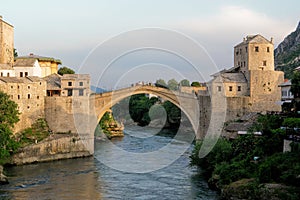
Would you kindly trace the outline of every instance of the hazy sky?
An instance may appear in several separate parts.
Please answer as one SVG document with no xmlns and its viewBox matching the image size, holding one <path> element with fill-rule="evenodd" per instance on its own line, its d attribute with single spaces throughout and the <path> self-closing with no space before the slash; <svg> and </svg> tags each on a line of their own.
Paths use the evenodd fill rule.
<svg viewBox="0 0 300 200">
<path fill-rule="evenodd" d="M 295 29 L 300 19 L 300 0 L 279 1 L 269 0 L 238 0 L 214 1 L 190 0 L 186 1 L 174 0 L 92 0 L 88 1 L 66 0 L 37 1 L 39 0 L 14 1 L 0 0 L 0 15 L 15 27 L 15 47 L 20 55 L 26 55 L 30 53 L 58 58 L 62 60 L 63 65 L 71 67 L 79 71 L 80 66 L 86 66 L 90 52 L 106 41 L 128 31 L 152 27 L 164 29 L 181 33 L 195 40 L 211 58 L 212 62 L 220 69 L 231 67 L 233 60 L 233 46 L 240 42 L 246 35 L 259 33 L 269 39 L 274 36 L 275 46 L 284 39 L 284 37 Z M 151 63 L 161 64 L 169 68 L 173 62 L 160 62 L 156 60 L 161 56 L 154 52 L 147 51 L 146 56 L 130 54 L 131 61 L 145 56 L 147 61 L 135 63 L 133 67 L 141 66 L 145 67 Z M 215 68 L 207 68 L 209 73 L 215 73 Z M 159 41 L 166 40 L 159 35 L 155 38 Z M 125 44 L 137 42 L 132 38 Z M 118 43 L 114 43 L 114 48 L 119 48 Z M 174 45 L 182 46 L 177 40 Z M 131 63 L 128 58 L 123 64 Z M 161 58 L 168 61 L 168 55 Z M 90 74 L 94 69 L 91 64 Z M 178 72 L 186 70 L 177 68 Z M 119 45 L 124 45 L 124 41 L 122 41 Z M 175 60 L 169 55 L 170 60 Z M 98 57 L 103 56 L 99 53 Z"/>
</svg>

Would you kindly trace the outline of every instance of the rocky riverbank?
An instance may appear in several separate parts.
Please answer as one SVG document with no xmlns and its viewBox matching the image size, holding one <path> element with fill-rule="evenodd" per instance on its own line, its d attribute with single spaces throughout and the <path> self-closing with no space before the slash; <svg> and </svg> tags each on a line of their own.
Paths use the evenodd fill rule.
<svg viewBox="0 0 300 200">
<path fill-rule="evenodd" d="M 3 173 L 3 166 L 0 165 L 0 185 L 7 184 L 9 183 L 7 178 Z"/>
<path fill-rule="evenodd" d="M 83 140 L 77 135 L 69 134 L 53 134 L 44 140 L 36 144 L 32 144 L 21 149 L 15 154 L 13 156 L 10 164 L 15 165 L 30 164 L 28 163 L 41 162 L 57 160 L 73 158 L 91 156 L 94 152 L 89 152 L 84 144 Z"/>
</svg>

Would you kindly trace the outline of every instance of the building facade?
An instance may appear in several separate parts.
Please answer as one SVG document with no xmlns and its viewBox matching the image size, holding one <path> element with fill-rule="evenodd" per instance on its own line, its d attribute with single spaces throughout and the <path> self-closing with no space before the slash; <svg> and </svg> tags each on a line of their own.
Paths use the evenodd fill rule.
<svg viewBox="0 0 300 200">
<path fill-rule="evenodd" d="M 281 102 L 281 91 L 278 85 L 283 82 L 284 78 L 283 72 L 274 70 L 274 49 L 273 40 L 268 40 L 260 35 L 255 35 L 253 36 L 247 36 L 241 43 L 234 47 L 234 66 L 230 69 L 221 71 L 213 75 L 213 79 L 209 83 L 209 90 L 212 95 L 221 95 L 226 96 L 228 109 L 233 110 L 237 110 L 227 119 L 234 118 L 234 115 L 241 115 L 246 113 L 244 112 L 258 112 L 281 111 L 280 100 Z"/>
</svg>

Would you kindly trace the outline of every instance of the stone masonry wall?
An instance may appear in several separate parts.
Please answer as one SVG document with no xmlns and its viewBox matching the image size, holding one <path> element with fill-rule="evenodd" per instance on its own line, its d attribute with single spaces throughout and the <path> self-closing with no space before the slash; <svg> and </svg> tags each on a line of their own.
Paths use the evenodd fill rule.
<svg viewBox="0 0 300 200">
<path fill-rule="evenodd" d="M 81 138 L 75 135 L 70 135 L 67 134 L 63 135 L 53 135 L 45 141 L 25 147 L 13 156 L 11 164 L 20 165 L 29 163 L 40 162 L 50 161 L 62 159 L 81 157 L 89 156 L 92 155 L 86 148 Z"/>
</svg>

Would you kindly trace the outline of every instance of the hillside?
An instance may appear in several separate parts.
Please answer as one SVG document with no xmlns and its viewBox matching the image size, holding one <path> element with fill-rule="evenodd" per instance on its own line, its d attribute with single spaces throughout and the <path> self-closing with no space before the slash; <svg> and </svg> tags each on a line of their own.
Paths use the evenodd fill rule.
<svg viewBox="0 0 300 200">
<path fill-rule="evenodd" d="M 297 29 L 286 37 L 278 46 L 275 50 L 274 54 L 275 56 L 275 69 L 277 70 L 284 71 L 285 73 L 285 77 L 290 79 L 293 71 L 295 68 L 300 66 L 300 21 L 297 28 Z"/>
</svg>

